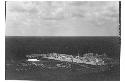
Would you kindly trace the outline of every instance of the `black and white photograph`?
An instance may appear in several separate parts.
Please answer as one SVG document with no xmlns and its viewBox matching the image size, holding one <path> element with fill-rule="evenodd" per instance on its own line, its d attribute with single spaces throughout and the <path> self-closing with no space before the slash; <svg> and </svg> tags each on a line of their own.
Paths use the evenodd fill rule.
<svg viewBox="0 0 125 83">
<path fill-rule="evenodd" d="M 6 24 L 5 33 L 5 80 L 17 80 L 38 81 L 120 81 L 120 61 L 121 39 L 121 1 L 5 1 L 5 26 Z"/>
</svg>

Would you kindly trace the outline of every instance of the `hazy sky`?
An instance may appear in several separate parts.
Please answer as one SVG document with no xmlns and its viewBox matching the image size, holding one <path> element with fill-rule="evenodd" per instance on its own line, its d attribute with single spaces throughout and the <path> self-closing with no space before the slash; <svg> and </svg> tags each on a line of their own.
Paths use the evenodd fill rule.
<svg viewBox="0 0 125 83">
<path fill-rule="evenodd" d="M 119 2 L 113 1 L 115 2 L 109 1 L 105 2 L 93 1 L 88 1 L 90 2 L 84 1 L 77 1 L 69 2 L 71 1 L 61 2 L 62 1 L 57 2 L 51 1 L 47 2 L 43 1 L 29 2 L 23 2 L 19 1 L 15 2 L 14 1 L 10 1 L 6 3 L 6 36 L 119 36 Z"/>
</svg>

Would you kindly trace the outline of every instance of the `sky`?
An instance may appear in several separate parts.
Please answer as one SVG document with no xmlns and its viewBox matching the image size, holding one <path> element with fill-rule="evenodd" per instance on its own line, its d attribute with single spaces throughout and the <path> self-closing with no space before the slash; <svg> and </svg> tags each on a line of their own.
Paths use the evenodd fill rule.
<svg viewBox="0 0 125 83">
<path fill-rule="evenodd" d="M 119 2 L 117 1 L 26 1 L 8 1 L 6 4 L 6 36 L 119 36 Z"/>
</svg>

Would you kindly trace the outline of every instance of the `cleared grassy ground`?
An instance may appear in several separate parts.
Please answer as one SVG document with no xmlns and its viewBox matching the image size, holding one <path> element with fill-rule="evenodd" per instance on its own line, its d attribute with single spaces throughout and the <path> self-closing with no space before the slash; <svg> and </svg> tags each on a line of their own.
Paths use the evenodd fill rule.
<svg viewBox="0 0 125 83">
<path fill-rule="evenodd" d="M 110 70 L 108 70 L 100 72 L 98 68 L 100 67 L 95 67 L 89 66 L 91 67 L 85 67 L 89 65 L 81 66 L 77 64 L 69 63 L 67 64 L 71 64 L 71 67 L 69 68 L 54 68 L 56 64 L 62 63 L 66 63 L 64 62 L 57 61 L 51 60 L 47 60 L 49 61 L 42 61 L 36 64 L 38 64 L 43 63 L 48 67 L 50 68 L 40 69 L 35 69 L 31 71 L 30 70 L 24 71 L 16 71 L 16 64 L 14 65 L 10 65 L 6 67 L 6 80 L 41 80 L 46 81 L 48 80 L 55 81 L 53 80 L 58 81 L 67 81 L 76 80 L 80 81 L 81 80 L 85 81 L 89 80 L 87 81 L 96 80 L 108 80 L 106 81 L 111 80 L 120 80 L 119 69 L 118 65 L 116 68 L 116 66 L 114 67 Z M 37 68 L 39 68 L 38 66 Z"/>
</svg>

